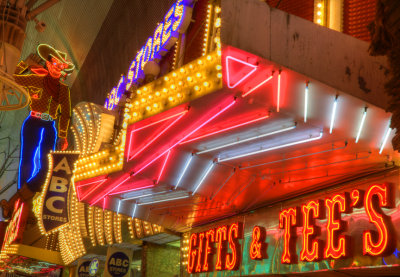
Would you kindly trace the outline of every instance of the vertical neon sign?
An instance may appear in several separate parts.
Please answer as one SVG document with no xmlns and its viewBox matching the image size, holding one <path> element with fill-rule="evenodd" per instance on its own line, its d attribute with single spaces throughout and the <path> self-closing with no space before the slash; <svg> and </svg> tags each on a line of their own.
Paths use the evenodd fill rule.
<svg viewBox="0 0 400 277">
<path fill-rule="evenodd" d="M 145 44 L 138 52 L 131 63 L 127 75 L 123 79 L 121 78 L 117 86 L 118 87 L 113 87 L 104 106 L 111 111 L 118 103 L 123 92 L 129 90 L 134 83 L 136 83 L 144 78 L 143 70 L 147 61 L 154 61 L 158 62 L 171 48 L 176 42 L 180 34 L 184 33 L 190 23 L 190 19 L 192 14 L 192 9 L 191 5 L 192 1 L 182 0 L 177 0 L 173 6 L 167 12 L 162 23 L 158 24 L 154 32 L 153 36 L 148 38 Z"/>
</svg>

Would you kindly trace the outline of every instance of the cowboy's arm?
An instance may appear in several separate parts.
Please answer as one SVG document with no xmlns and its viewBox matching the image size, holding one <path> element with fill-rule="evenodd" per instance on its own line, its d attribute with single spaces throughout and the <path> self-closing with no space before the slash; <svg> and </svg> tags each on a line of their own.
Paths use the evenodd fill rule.
<svg viewBox="0 0 400 277">
<path fill-rule="evenodd" d="M 58 136 L 62 138 L 66 138 L 70 120 L 71 114 L 70 92 L 70 89 L 66 86 L 62 85 L 61 87 L 60 96 L 60 111 L 61 113 L 59 118 L 58 131 Z"/>
</svg>

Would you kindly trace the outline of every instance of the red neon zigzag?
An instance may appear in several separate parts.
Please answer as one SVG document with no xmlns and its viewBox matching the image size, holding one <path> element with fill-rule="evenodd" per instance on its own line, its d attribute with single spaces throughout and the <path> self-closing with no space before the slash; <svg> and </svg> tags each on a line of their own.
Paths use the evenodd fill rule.
<svg viewBox="0 0 400 277">
<path fill-rule="evenodd" d="M 228 88 L 234 88 L 240 84 L 257 70 L 258 66 L 254 65 L 251 64 L 236 58 L 231 56 L 227 56 L 225 61 L 226 63 L 227 81 Z M 235 84 L 231 85 L 230 81 L 230 77 L 229 62 L 230 60 L 234 60 L 235 61 L 251 68 L 253 69 L 243 77 L 237 82 Z"/>
<path fill-rule="evenodd" d="M 171 150 L 167 152 L 166 157 L 163 164 L 158 176 L 156 183 L 157 184 L 158 184 L 163 173 L 167 163 L 169 156 L 171 152 Z"/>
<path fill-rule="evenodd" d="M 117 185 L 109 187 L 108 185 L 108 189 L 99 194 L 90 204 L 93 205 L 106 195 L 110 194 L 112 192 L 116 189 L 121 185 L 127 181 L 132 177 L 135 176 L 145 169 L 150 165 L 176 146 L 209 122 L 218 116 L 237 102 L 235 98 L 234 100 L 224 107 L 219 111 L 215 113 L 209 113 L 214 114 L 210 117 L 203 116 L 208 119 L 206 120 L 194 129 L 177 141 L 173 146 L 169 147 L 164 151 L 160 154 L 154 158 L 149 158 L 146 162 L 142 163 L 142 166 L 136 171 L 132 171 L 134 172 L 133 174 L 128 176 Z M 122 176 L 126 176 L 128 174 L 126 174 Z M 122 178 L 118 179 L 121 180 Z"/>
<path fill-rule="evenodd" d="M 167 131 L 181 119 L 186 113 L 184 113 L 170 123 L 164 128 L 160 128 L 162 129 L 164 129 L 160 132 L 153 138 L 140 149 L 135 153 L 131 156 L 128 156 L 128 161 L 133 159 L 147 148 L 162 135 Z M 131 147 L 131 145 L 129 145 L 129 150 Z"/>
<path fill-rule="evenodd" d="M 187 108 L 186 110 L 183 111 L 166 117 L 154 122 L 152 122 L 144 126 L 141 126 L 130 131 L 129 138 L 127 145 L 127 153 L 126 157 L 127 161 L 128 161 L 134 158 L 138 153 L 134 154 L 134 155 L 132 158 L 130 154 L 132 147 L 133 134 L 136 132 L 149 127 L 157 124 L 167 120 L 175 117 L 181 115 L 181 116 L 188 112 Z M 134 128 L 136 124 L 132 127 Z M 143 149 L 141 151 L 145 149 L 143 147 Z"/>
</svg>

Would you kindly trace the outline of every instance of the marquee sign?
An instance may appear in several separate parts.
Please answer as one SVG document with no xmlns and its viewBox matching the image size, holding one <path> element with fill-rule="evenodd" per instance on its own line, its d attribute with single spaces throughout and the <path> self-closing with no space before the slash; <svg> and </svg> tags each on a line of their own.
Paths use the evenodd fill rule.
<svg viewBox="0 0 400 277">
<path fill-rule="evenodd" d="M 311 200 L 299 206 L 291 207 L 281 210 L 278 216 L 278 230 L 282 230 L 282 241 L 283 245 L 280 260 L 282 264 L 292 264 L 301 262 L 317 262 L 323 260 L 334 260 L 346 258 L 356 255 L 384 257 L 394 253 L 396 245 L 396 235 L 391 216 L 381 208 L 391 209 L 395 207 L 394 202 L 394 194 L 391 183 L 371 184 L 366 190 L 354 189 L 348 192 L 337 193 L 324 199 Z M 194 273 L 211 271 L 234 270 L 238 269 L 243 255 L 249 255 L 251 260 L 262 260 L 268 258 L 267 251 L 269 245 L 265 242 L 269 232 L 262 226 L 254 226 L 247 253 L 241 253 L 242 248 L 238 240 L 243 238 L 243 224 L 235 223 L 228 226 L 221 226 L 198 233 L 191 233 L 189 240 L 189 244 L 187 268 L 187 273 Z M 355 208 L 359 209 L 364 208 L 369 224 L 362 232 L 362 253 L 355 253 L 354 236 L 348 235 L 351 220 L 343 220 L 344 215 L 352 215 Z M 317 223 L 316 220 L 325 220 L 326 224 Z M 300 240 L 301 249 L 295 249 Z M 301 231 L 301 238 L 297 237 Z"/>
<path fill-rule="evenodd" d="M 39 217 L 38 221 L 41 232 L 46 234 L 57 231 L 67 223 L 69 222 L 68 200 L 71 187 L 71 178 L 73 174 L 74 164 L 79 157 L 79 153 L 66 151 L 67 152 L 53 152 L 49 154 L 49 169 L 44 187 L 41 194 L 38 205 L 40 210 L 34 213 Z"/>
<path fill-rule="evenodd" d="M 163 22 L 158 24 L 154 32 L 153 36 L 148 38 L 145 44 L 139 51 L 131 63 L 127 75 L 121 77 L 116 87 L 111 90 L 104 106 L 104 107 L 111 111 L 117 105 L 120 100 L 121 95 L 139 80 L 143 79 L 144 75 L 143 71 L 145 63 L 149 61 L 154 61 L 159 62 L 162 57 L 167 53 L 176 42 L 180 34 L 185 32 L 190 22 L 192 11 L 192 0 L 177 0 L 175 4 L 169 9 L 164 18 Z"/>
</svg>

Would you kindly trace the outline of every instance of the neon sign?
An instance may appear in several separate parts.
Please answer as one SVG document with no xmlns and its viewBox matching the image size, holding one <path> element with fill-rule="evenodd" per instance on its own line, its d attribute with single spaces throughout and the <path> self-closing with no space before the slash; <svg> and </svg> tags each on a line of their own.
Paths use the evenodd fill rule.
<svg viewBox="0 0 400 277">
<path fill-rule="evenodd" d="M 261 260 L 267 258 L 267 256 L 266 249 L 268 245 L 265 242 L 266 235 L 266 231 L 264 227 L 256 226 L 253 228 L 252 237 L 252 241 L 250 247 L 249 254 L 251 259 L 254 260 Z"/>
<path fill-rule="evenodd" d="M 121 77 L 116 87 L 113 87 L 104 105 L 108 110 L 112 110 L 119 102 L 122 94 L 131 88 L 131 86 L 144 78 L 143 70 L 146 62 L 151 61 L 159 62 L 162 57 L 167 53 L 176 42 L 180 34 L 184 33 L 189 25 L 192 12 L 192 8 L 191 6 L 193 1 L 189 0 L 177 0 L 173 6 L 169 9 L 164 18 L 163 22 L 159 23 L 156 28 L 152 37 L 148 38 L 144 46 L 140 49 L 131 63 L 127 75 Z"/>
<path fill-rule="evenodd" d="M 189 251 L 187 267 L 188 273 L 195 273 L 212 271 L 213 269 L 211 263 L 213 260 L 213 255 L 216 254 L 215 270 L 219 271 L 224 270 L 237 270 L 240 266 L 242 254 L 239 239 L 243 239 L 243 223 L 237 222 L 227 226 L 225 225 L 199 233 L 192 233 L 189 240 Z M 212 246 L 215 242 L 216 247 Z"/>
<path fill-rule="evenodd" d="M 281 257 L 281 264 L 292 264 L 298 262 L 296 247 L 297 235 L 301 233 L 300 239 L 302 240 L 299 260 L 307 262 L 317 262 L 323 259 L 342 259 L 348 257 L 352 254 L 352 238 L 346 234 L 348 227 L 348 221 L 342 219 L 342 214 L 351 214 L 354 208 L 364 208 L 372 230 L 363 230 L 362 241 L 363 255 L 376 256 L 386 256 L 391 254 L 395 251 L 396 237 L 391 217 L 385 214 L 382 208 L 394 208 L 394 194 L 389 183 L 370 185 L 366 191 L 354 189 L 350 192 L 337 193 L 323 200 L 312 200 L 298 207 L 291 207 L 281 210 L 279 214 L 279 227 L 282 231 L 283 249 Z M 237 270 L 240 265 L 242 257 L 240 241 L 244 236 L 242 223 L 234 223 L 230 225 L 224 225 L 198 233 L 192 233 L 189 240 L 189 245 L 187 269 L 188 273 L 197 273 L 210 271 Z M 267 259 L 267 230 L 261 226 L 254 226 L 249 243 L 248 254 L 251 260 L 260 260 Z M 318 226 L 317 220 L 327 219 L 326 226 Z M 325 231 L 325 237 L 321 239 L 322 227 Z M 212 261 L 216 262 L 213 268 Z"/>
</svg>

